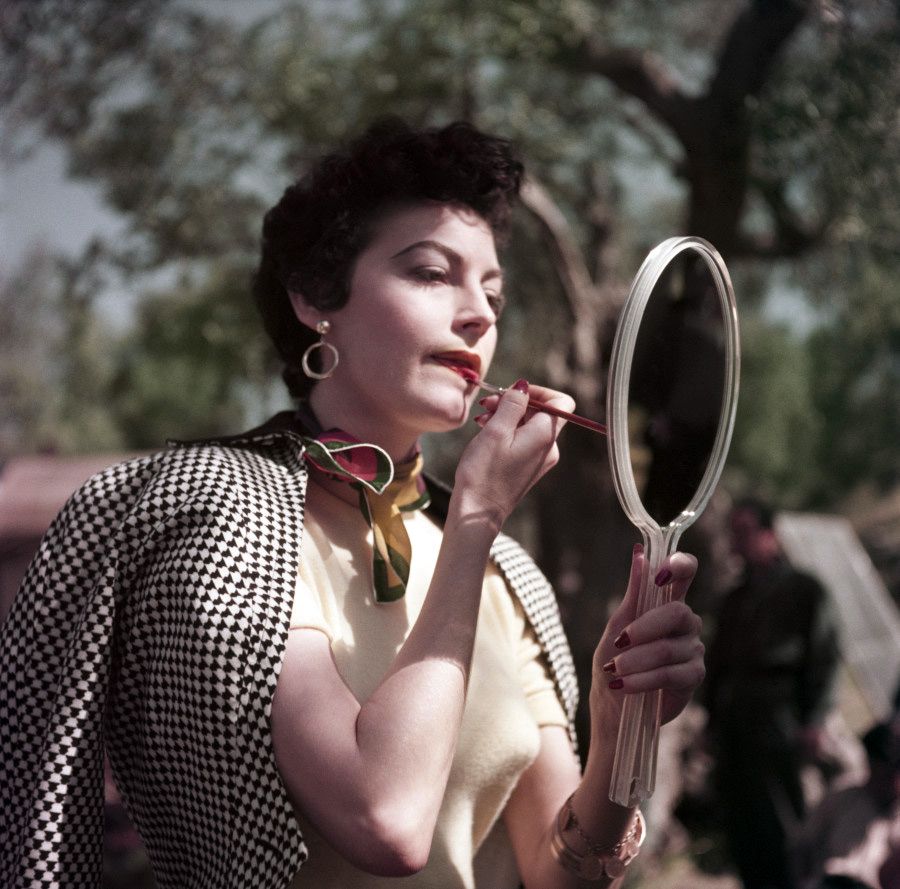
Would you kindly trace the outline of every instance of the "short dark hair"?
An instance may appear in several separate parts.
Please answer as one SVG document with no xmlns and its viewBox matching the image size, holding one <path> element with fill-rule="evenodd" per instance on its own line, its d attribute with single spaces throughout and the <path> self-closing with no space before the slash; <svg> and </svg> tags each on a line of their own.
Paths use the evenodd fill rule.
<svg viewBox="0 0 900 889">
<path fill-rule="evenodd" d="M 277 204 L 266 214 L 263 225 L 261 258 L 252 289 L 267 332 L 285 364 L 284 378 L 292 395 L 303 399 L 314 383 L 303 374 L 299 363 L 306 348 L 317 339 L 316 334 L 295 317 L 288 292 L 300 293 L 309 304 L 324 310 L 341 308 L 348 300 L 351 265 L 371 237 L 374 221 L 389 208 L 413 201 L 431 201 L 462 204 L 474 210 L 488 223 L 499 245 L 508 237 L 511 207 L 520 189 L 524 169 L 508 141 L 483 133 L 464 121 L 439 128 L 415 129 L 395 118 L 377 122 L 345 150 L 326 155 L 300 180 L 288 187 Z"/>
</svg>

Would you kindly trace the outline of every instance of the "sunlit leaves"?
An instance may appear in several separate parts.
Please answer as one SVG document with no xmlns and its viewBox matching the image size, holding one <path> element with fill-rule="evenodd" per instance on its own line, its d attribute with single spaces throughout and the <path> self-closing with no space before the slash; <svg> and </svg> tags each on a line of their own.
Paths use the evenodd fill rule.
<svg viewBox="0 0 900 889">
<path fill-rule="evenodd" d="M 900 189 L 900 69 L 900 32 L 895 11 L 882 3 L 840 4 L 842 16 L 826 16 L 807 27 L 790 59 L 753 112 L 758 134 L 755 144 L 754 166 L 760 177 L 794 182 L 793 197 L 797 210 L 811 222 L 830 219 L 832 244 L 874 239 L 900 252 L 900 212 L 892 196 Z"/>
<path fill-rule="evenodd" d="M 827 423 L 827 434 L 820 439 L 817 464 L 829 469 L 818 480 L 816 496 L 825 503 L 838 491 L 847 490 L 863 480 L 869 480 L 882 491 L 900 482 L 900 365 L 900 301 L 896 296 L 896 269 L 887 269 L 864 253 L 853 262 L 854 290 L 833 296 L 833 323 L 817 331 L 809 343 L 814 372 L 813 401 Z"/>
<path fill-rule="evenodd" d="M 795 506 L 804 502 L 818 480 L 819 470 L 814 459 L 824 425 L 813 404 L 813 386 L 811 362 L 807 349 L 798 336 L 784 327 L 744 315 L 742 327 L 742 348 L 743 352 L 741 388 L 732 453 L 729 463 L 732 482 L 738 489 L 747 488 L 784 506 Z"/>
</svg>

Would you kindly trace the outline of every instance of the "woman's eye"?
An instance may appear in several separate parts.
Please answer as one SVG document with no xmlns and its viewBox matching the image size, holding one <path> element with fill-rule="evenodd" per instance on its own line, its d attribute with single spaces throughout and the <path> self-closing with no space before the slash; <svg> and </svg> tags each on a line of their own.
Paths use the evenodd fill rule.
<svg viewBox="0 0 900 889">
<path fill-rule="evenodd" d="M 446 281 L 448 273 L 443 268 L 437 267 L 420 267 L 414 270 L 415 277 L 427 283 L 433 283 Z"/>
</svg>

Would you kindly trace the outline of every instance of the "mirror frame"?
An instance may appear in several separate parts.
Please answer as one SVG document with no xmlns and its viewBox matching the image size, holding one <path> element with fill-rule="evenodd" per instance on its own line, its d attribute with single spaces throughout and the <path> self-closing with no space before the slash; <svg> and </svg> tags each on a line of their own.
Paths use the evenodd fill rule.
<svg viewBox="0 0 900 889">
<path fill-rule="evenodd" d="M 730 276 L 721 255 L 709 242 L 699 237 L 685 236 L 667 239 L 650 252 L 639 269 L 619 320 L 611 356 L 607 397 L 608 451 L 616 492 L 624 510 L 634 525 L 646 534 L 661 528 L 645 509 L 636 485 L 631 456 L 628 418 L 630 377 L 634 352 L 644 311 L 657 283 L 674 258 L 690 249 L 702 257 L 714 281 L 724 322 L 725 342 L 725 377 L 717 433 L 705 471 L 692 498 L 682 511 L 665 527 L 666 537 L 674 537 L 673 544 L 683 531 L 693 523 L 706 506 L 721 475 L 732 436 L 738 397 L 740 369 L 740 349 L 736 302 Z"/>
</svg>

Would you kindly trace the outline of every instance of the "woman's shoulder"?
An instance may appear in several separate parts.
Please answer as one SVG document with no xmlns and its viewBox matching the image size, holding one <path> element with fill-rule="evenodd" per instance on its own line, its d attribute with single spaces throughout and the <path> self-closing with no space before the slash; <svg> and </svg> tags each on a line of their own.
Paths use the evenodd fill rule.
<svg viewBox="0 0 900 889">
<path fill-rule="evenodd" d="M 516 596 L 522 600 L 528 613 L 530 606 L 544 605 L 552 610 L 556 605 L 555 595 L 549 582 L 532 557 L 518 542 L 508 535 L 500 533 L 495 540 L 490 551 L 490 558 Z M 431 502 L 426 512 L 441 525 L 446 518 L 452 487 L 433 476 L 426 474 L 425 478 Z"/>
<path fill-rule="evenodd" d="M 520 604 L 544 654 L 559 697 L 570 723 L 569 728 L 573 749 L 578 749 L 574 728 L 574 718 L 578 703 L 578 685 L 571 653 L 563 626 L 557 600 L 552 586 L 525 549 L 511 537 L 501 533 L 496 539 L 491 550 L 491 560 L 503 576 L 510 591 Z"/>
</svg>

